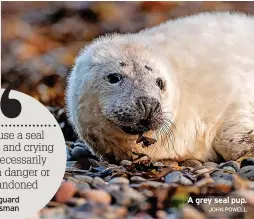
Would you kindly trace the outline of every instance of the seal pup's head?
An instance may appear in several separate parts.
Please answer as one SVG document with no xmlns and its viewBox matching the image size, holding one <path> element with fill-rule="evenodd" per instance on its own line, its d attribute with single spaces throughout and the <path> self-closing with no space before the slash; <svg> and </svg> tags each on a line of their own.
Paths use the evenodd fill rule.
<svg viewBox="0 0 254 219">
<path fill-rule="evenodd" d="M 97 151 L 101 154 L 105 151 L 110 151 L 115 150 L 115 147 L 126 152 L 132 147 L 131 142 L 137 138 L 136 135 L 146 132 L 158 130 L 163 126 L 172 113 L 175 99 L 175 94 L 176 88 L 175 77 L 161 51 L 157 51 L 151 46 L 145 46 L 145 41 L 132 35 L 111 35 L 96 40 L 81 52 L 69 77 L 67 93 L 67 108 L 70 120 L 80 137 L 87 142 Z"/>
</svg>

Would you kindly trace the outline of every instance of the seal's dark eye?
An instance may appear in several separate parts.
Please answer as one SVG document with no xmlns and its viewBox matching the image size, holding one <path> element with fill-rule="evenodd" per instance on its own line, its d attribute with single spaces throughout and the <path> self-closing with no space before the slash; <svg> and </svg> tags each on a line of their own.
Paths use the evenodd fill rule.
<svg viewBox="0 0 254 219">
<path fill-rule="evenodd" d="M 110 84 L 114 84 L 120 82 L 122 79 L 122 75 L 116 73 L 112 73 L 114 74 L 111 74 L 107 76 L 107 80 Z"/>
<path fill-rule="evenodd" d="M 162 90 L 163 90 L 164 86 L 163 80 L 161 78 L 157 78 L 156 81 L 157 86 Z"/>
</svg>

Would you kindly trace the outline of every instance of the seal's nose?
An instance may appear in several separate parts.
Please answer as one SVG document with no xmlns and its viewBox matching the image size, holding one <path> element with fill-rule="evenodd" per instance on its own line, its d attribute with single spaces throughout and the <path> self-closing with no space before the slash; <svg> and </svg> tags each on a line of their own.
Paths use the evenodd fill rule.
<svg viewBox="0 0 254 219">
<path fill-rule="evenodd" d="M 152 120 L 157 115 L 161 112 L 161 106 L 159 102 L 154 98 L 144 97 L 140 97 L 137 99 L 137 103 L 136 103 L 141 113 L 142 118 L 139 122 L 139 126 L 140 125 L 146 129 L 149 130 L 151 126 Z"/>
<path fill-rule="evenodd" d="M 138 98 L 136 103 L 141 112 L 143 112 L 144 116 L 146 117 L 151 116 L 151 114 L 155 113 L 159 113 L 161 110 L 161 106 L 159 102 L 159 101 L 154 98 L 144 97 L 140 97 Z"/>
</svg>

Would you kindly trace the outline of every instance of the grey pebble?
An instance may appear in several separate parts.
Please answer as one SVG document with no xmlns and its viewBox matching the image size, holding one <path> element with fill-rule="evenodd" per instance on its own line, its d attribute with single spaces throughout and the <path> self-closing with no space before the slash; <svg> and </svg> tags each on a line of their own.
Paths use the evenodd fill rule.
<svg viewBox="0 0 254 219">
<path fill-rule="evenodd" d="M 241 169 L 239 173 L 240 176 L 247 179 L 252 180 L 254 180 L 254 166 L 246 166 L 242 168 Z"/>
<path fill-rule="evenodd" d="M 84 175 L 75 175 L 75 179 L 76 178 L 87 183 L 91 184 L 93 180 L 93 177 Z"/>
<path fill-rule="evenodd" d="M 129 166 L 133 163 L 131 161 L 127 160 L 123 160 L 120 162 L 120 166 Z"/>
<path fill-rule="evenodd" d="M 208 167 L 213 167 L 215 169 L 219 167 L 219 165 L 217 163 L 213 162 L 207 162 L 203 163 L 203 166 Z"/>
<path fill-rule="evenodd" d="M 241 168 L 247 166 L 254 166 L 254 158 L 247 158 L 241 161 Z"/>
<path fill-rule="evenodd" d="M 236 172 L 235 168 L 234 168 L 230 166 L 225 166 L 221 169 L 229 171 Z"/>
<path fill-rule="evenodd" d="M 71 154 L 74 159 L 78 159 L 82 158 L 87 157 L 90 155 L 90 151 L 83 147 L 77 146 L 76 148 L 75 146 L 71 152 Z"/>
<path fill-rule="evenodd" d="M 228 176 L 228 175 L 232 175 L 230 173 L 226 173 L 222 170 L 217 170 L 213 172 L 209 175 L 215 180 L 219 178 L 224 178 Z"/>
<path fill-rule="evenodd" d="M 108 185 L 107 184 L 101 177 L 94 177 L 94 178 L 91 185 L 93 186 L 91 187 L 98 188 L 104 188 Z"/>
<path fill-rule="evenodd" d="M 180 180 L 181 174 L 182 173 L 178 171 L 174 171 L 170 173 L 165 176 L 165 182 L 169 184 L 170 183 L 178 183 Z"/>
<path fill-rule="evenodd" d="M 192 185 L 193 184 L 191 180 L 183 176 L 180 178 L 180 184 L 185 185 Z"/>
<path fill-rule="evenodd" d="M 121 177 L 114 177 L 116 178 L 112 178 L 109 182 L 109 184 L 124 184 L 128 185 L 129 184 L 129 180 L 127 178 Z"/>
<path fill-rule="evenodd" d="M 119 185 L 115 184 L 110 184 L 106 189 L 106 191 L 110 193 L 114 198 L 115 199 L 117 204 L 128 206 L 130 206 L 134 204 L 135 203 L 141 203 L 145 198 L 146 197 L 139 192 L 134 189 L 127 186 L 122 186 L 120 190 L 120 188 Z"/>
<path fill-rule="evenodd" d="M 79 191 L 83 191 L 86 190 L 91 189 L 91 187 L 87 182 L 84 182 L 80 183 L 76 183 L 76 187 L 77 187 Z"/>
<path fill-rule="evenodd" d="M 212 179 L 214 180 L 216 184 L 225 184 L 231 186 L 232 186 L 233 182 L 233 179 L 232 174 L 226 173 L 225 173 L 222 171 L 216 171 L 215 173 L 211 174 Z"/>
<path fill-rule="evenodd" d="M 184 176 L 182 174 L 180 171 L 174 171 L 170 173 L 165 176 L 165 181 L 167 184 L 174 183 L 179 183 L 185 185 L 192 185 L 192 181 Z"/>
<path fill-rule="evenodd" d="M 144 178 L 139 176 L 134 176 L 130 178 L 130 181 L 133 182 L 143 182 L 148 181 Z"/>
<path fill-rule="evenodd" d="M 219 165 L 219 168 L 223 169 L 223 167 L 228 166 L 230 166 L 234 168 L 236 172 L 239 172 L 240 168 L 240 165 L 235 161 L 228 161 Z"/>
</svg>

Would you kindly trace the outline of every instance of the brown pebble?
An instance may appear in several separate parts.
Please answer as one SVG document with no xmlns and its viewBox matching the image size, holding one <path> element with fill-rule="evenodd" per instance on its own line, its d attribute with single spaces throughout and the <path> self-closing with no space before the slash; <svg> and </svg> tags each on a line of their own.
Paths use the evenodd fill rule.
<svg viewBox="0 0 254 219">
<path fill-rule="evenodd" d="M 106 191 L 102 190 L 98 189 L 100 190 L 93 189 L 92 190 L 88 190 L 83 193 L 82 196 L 83 196 L 89 200 L 89 201 L 93 201 L 97 203 L 100 203 L 108 205 L 111 203 L 111 196 Z"/>
<path fill-rule="evenodd" d="M 55 201 L 59 202 L 60 203 L 64 203 L 68 201 L 69 199 L 73 197 L 77 190 L 74 183 L 70 182 L 63 182 L 58 190 L 55 195 Z"/>
<path fill-rule="evenodd" d="M 216 163 L 212 162 L 205 162 L 203 165 L 203 166 L 208 167 L 213 167 L 215 169 L 219 167 L 220 166 Z"/>
<path fill-rule="evenodd" d="M 195 168 L 203 166 L 201 165 L 203 164 L 199 161 L 194 159 L 190 159 L 185 161 L 184 161 L 183 165 L 187 167 L 191 167 Z"/>
</svg>

